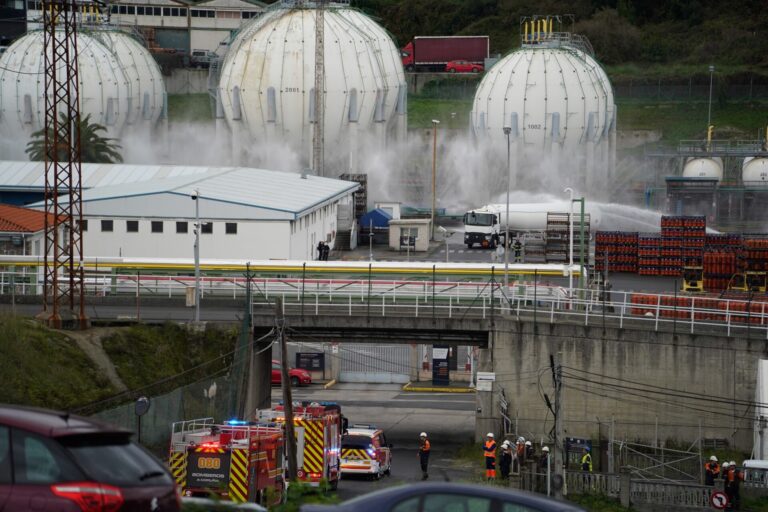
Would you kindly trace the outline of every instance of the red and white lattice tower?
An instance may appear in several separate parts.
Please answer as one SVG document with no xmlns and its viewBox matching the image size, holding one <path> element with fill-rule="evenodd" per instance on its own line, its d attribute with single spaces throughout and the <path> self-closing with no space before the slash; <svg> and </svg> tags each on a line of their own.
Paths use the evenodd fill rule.
<svg viewBox="0 0 768 512">
<path fill-rule="evenodd" d="M 78 8 L 75 0 L 44 0 L 45 110 L 45 271 L 43 319 L 55 329 L 69 324 L 84 329 L 88 323 L 84 310 L 82 257 L 83 259 L 81 180 L 81 153 L 77 55 L 77 24 Z"/>
</svg>

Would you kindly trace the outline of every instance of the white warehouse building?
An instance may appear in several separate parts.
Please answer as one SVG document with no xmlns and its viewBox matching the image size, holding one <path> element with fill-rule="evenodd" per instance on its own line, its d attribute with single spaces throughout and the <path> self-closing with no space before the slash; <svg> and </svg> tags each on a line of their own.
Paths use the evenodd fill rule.
<svg viewBox="0 0 768 512">
<path fill-rule="evenodd" d="M 200 257 L 206 259 L 316 259 L 315 248 L 321 239 L 333 248 L 338 227 L 338 210 L 350 210 L 353 203 L 353 194 L 359 187 L 358 183 L 295 173 L 238 167 L 220 168 L 87 164 L 82 167 L 84 188 L 95 182 L 99 185 L 83 189 L 83 239 L 85 255 L 89 257 L 125 257 L 192 258 L 196 215 L 193 194 L 199 194 L 199 218 L 202 225 L 200 241 Z M 0 162 L 0 191 L 24 189 L 28 192 L 39 190 L 44 173 L 42 163 Z M 34 175 L 40 179 L 32 183 L 25 183 L 34 168 L 38 168 Z M 36 202 L 30 207 L 43 208 L 43 202 Z"/>
</svg>

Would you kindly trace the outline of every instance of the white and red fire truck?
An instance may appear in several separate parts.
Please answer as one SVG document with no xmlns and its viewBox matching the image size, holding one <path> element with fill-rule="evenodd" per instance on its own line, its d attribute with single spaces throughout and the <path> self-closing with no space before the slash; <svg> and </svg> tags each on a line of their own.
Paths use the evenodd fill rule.
<svg viewBox="0 0 768 512">
<path fill-rule="evenodd" d="M 212 418 L 175 422 L 172 427 L 170 454 L 170 469 L 184 496 L 207 496 L 214 494 L 225 500 L 258 503 L 266 506 L 280 503 L 285 490 L 284 467 L 284 435 L 282 426 L 235 421 L 215 424 Z"/>
<path fill-rule="evenodd" d="M 342 416 L 340 407 L 337 403 L 323 402 L 294 402 L 293 411 L 297 453 L 297 480 L 312 485 L 319 485 L 321 480 L 326 480 L 334 490 L 337 486 L 341 476 L 340 464 L 341 438 L 346 427 L 346 419 Z M 260 410 L 257 416 L 259 422 L 272 422 L 285 424 L 284 406 L 280 405 L 270 410 Z"/>
</svg>

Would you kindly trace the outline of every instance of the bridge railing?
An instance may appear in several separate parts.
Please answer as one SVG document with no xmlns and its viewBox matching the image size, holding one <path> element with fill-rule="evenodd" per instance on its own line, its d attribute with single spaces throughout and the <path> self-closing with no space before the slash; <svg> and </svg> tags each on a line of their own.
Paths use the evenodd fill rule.
<svg viewBox="0 0 768 512">
<path fill-rule="evenodd" d="M 752 330 L 768 338 L 768 297 L 742 300 L 690 295 L 642 293 L 624 291 L 600 292 L 590 289 L 574 289 L 548 284 L 513 282 L 507 287 L 497 281 L 462 281 L 375 279 L 341 279 L 253 278 L 250 283 L 254 307 L 272 306 L 276 297 L 281 297 L 286 313 L 309 315 L 424 316 L 455 318 L 489 318 L 495 315 L 530 316 L 537 322 L 553 323 L 564 320 L 579 322 L 586 326 L 603 323 L 624 327 L 629 322 L 654 330 L 671 328 L 679 332 L 701 333 L 717 329 L 719 333 L 730 335 L 733 330 Z M 83 287 L 87 296 L 177 297 L 184 297 L 195 285 L 194 276 L 177 276 L 86 273 Z M 200 278 L 201 298 L 243 299 L 250 281 L 244 277 L 205 277 Z M 41 295 L 43 290 L 40 272 L 0 272 L 0 295 Z"/>
</svg>

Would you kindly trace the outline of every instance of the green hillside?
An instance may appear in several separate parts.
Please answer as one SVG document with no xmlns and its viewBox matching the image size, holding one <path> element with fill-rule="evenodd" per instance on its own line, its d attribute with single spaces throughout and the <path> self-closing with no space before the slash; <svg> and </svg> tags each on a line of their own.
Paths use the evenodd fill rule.
<svg viewBox="0 0 768 512">
<path fill-rule="evenodd" d="M 654 65 L 672 74 L 680 67 L 687 73 L 686 66 L 700 67 L 710 64 L 768 72 L 768 11 L 764 2 L 748 0 L 725 2 L 710 0 L 585 0 L 565 1 L 551 0 L 536 4 L 521 0 L 353 0 L 352 4 L 374 17 L 393 34 L 399 44 L 403 45 L 416 35 L 490 35 L 491 52 L 504 54 L 519 45 L 520 19 L 533 14 L 574 14 L 575 23 L 565 22 L 562 29 L 583 34 L 589 38 L 601 63 L 608 66 L 631 64 Z"/>
</svg>

